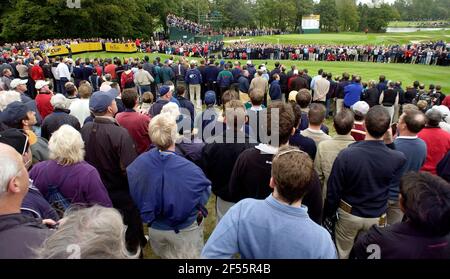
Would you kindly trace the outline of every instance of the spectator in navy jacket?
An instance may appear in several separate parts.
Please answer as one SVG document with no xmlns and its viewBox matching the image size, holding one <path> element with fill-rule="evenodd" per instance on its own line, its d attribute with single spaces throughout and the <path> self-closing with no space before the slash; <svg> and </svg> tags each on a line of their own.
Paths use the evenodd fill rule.
<svg viewBox="0 0 450 279">
<path fill-rule="evenodd" d="M 386 213 L 389 195 L 389 184 L 400 175 L 406 160 L 405 155 L 401 152 L 392 150 L 385 145 L 383 138 L 390 127 L 390 118 L 388 112 L 381 106 L 376 106 L 370 109 L 365 119 L 365 125 L 367 133 L 365 140 L 351 145 L 340 153 L 334 162 L 328 183 L 327 197 L 324 210 L 327 221 L 334 217 L 337 211 L 339 215 L 335 230 L 337 247 L 340 258 L 348 258 L 356 237 L 361 231 L 366 231 L 373 225 L 386 226 Z"/>
<path fill-rule="evenodd" d="M 282 97 L 280 83 L 280 77 L 278 74 L 274 74 L 273 76 L 273 80 L 270 86 L 269 94 L 272 101 L 277 101 L 278 99 L 280 102 Z"/>
<path fill-rule="evenodd" d="M 190 69 L 186 71 L 185 80 L 186 84 L 190 87 L 189 88 L 190 101 L 195 104 L 196 103 L 198 108 L 201 107 L 201 95 L 200 97 L 201 91 L 202 77 L 201 72 L 197 69 L 195 60 L 190 63 Z"/>
<path fill-rule="evenodd" d="M 427 154 L 427 148 L 426 143 L 416 135 L 425 127 L 426 121 L 426 117 L 420 110 L 405 110 L 403 114 L 400 117 L 397 127 L 399 135 L 395 140 L 395 149 L 401 152 L 405 155 L 407 160 L 403 168 L 402 173 L 406 173 L 411 171 L 418 172 L 425 162 Z M 399 190 L 400 181 L 397 179 L 391 183 L 389 191 L 389 204 L 387 214 L 387 218 L 388 226 L 402 221 L 403 214 L 400 208 L 399 199 Z"/>
</svg>

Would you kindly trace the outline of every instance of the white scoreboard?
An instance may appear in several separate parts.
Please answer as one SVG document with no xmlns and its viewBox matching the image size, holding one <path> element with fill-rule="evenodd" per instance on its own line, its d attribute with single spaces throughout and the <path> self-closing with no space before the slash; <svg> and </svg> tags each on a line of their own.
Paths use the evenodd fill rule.
<svg viewBox="0 0 450 279">
<path fill-rule="evenodd" d="M 303 16 L 302 19 L 302 29 L 305 30 L 316 30 L 320 29 L 320 15 L 311 15 L 307 16 Z"/>
</svg>

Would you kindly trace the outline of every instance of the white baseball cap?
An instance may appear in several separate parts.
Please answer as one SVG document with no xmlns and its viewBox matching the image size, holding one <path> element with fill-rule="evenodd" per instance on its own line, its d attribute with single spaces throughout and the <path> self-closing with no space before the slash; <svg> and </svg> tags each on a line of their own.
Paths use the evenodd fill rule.
<svg viewBox="0 0 450 279">
<path fill-rule="evenodd" d="M 38 80 L 37 82 L 36 80 L 35 88 L 38 90 L 42 89 L 45 86 L 49 85 L 49 82 L 42 80 Z"/>
<path fill-rule="evenodd" d="M 352 106 L 352 110 L 355 112 L 358 112 L 362 114 L 362 115 L 366 115 L 368 112 L 370 108 L 370 107 L 367 102 L 363 101 L 358 101 Z"/>
<path fill-rule="evenodd" d="M 11 89 L 15 89 L 18 86 L 22 84 L 25 85 L 23 84 L 27 84 L 28 81 L 26 80 L 19 79 L 15 79 L 11 81 L 10 86 Z"/>
</svg>

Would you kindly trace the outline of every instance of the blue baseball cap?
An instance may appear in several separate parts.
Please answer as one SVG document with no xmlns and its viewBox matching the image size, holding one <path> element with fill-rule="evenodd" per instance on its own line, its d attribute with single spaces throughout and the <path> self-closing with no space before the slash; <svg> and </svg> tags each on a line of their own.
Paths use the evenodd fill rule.
<svg viewBox="0 0 450 279">
<path fill-rule="evenodd" d="M 204 100 L 206 105 L 210 105 L 215 104 L 216 100 L 216 94 L 215 92 L 210 90 L 205 93 L 205 100 Z"/>
<path fill-rule="evenodd" d="M 19 101 L 15 101 L 15 102 L 9 104 L 6 108 L 1 114 L 1 118 L 0 120 L 5 124 L 9 126 L 13 126 L 17 124 L 27 117 L 27 113 L 32 110 L 28 108 L 25 104 Z"/>
<path fill-rule="evenodd" d="M 170 92 L 170 87 L 165 85 L 163 86 L 161 86 L 159 90 L 160 95 L 161 97 L 165 95 Z"/>
<path fill-rule="evenodd" d="M 107 92 L 98 91 L 94 93 L 91 97 L 89 102 L 89 106 L 90 110 L 94 113 L 99 113 L 106 112 L 109 106 L 111 106 L 111 105 L 115 98 L 114 94 L 111 90 Z"/>
</svg>

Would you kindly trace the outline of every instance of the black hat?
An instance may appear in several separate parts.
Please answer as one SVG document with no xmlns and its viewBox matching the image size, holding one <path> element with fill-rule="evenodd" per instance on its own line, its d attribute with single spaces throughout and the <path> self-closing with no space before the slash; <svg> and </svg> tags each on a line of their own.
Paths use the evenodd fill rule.
<svg viewBox="0 0 450 279">
<path fill-rule="evenodd" d="M 28 147 L 28 136 L 25 135 L 21 130 L 17 129 L 10 129 L 0 132 L 0 143 L 3 143 L 8 145 L 14 148 L 19 154 L 23 155 L 27 149 Z"/>
</svg>

